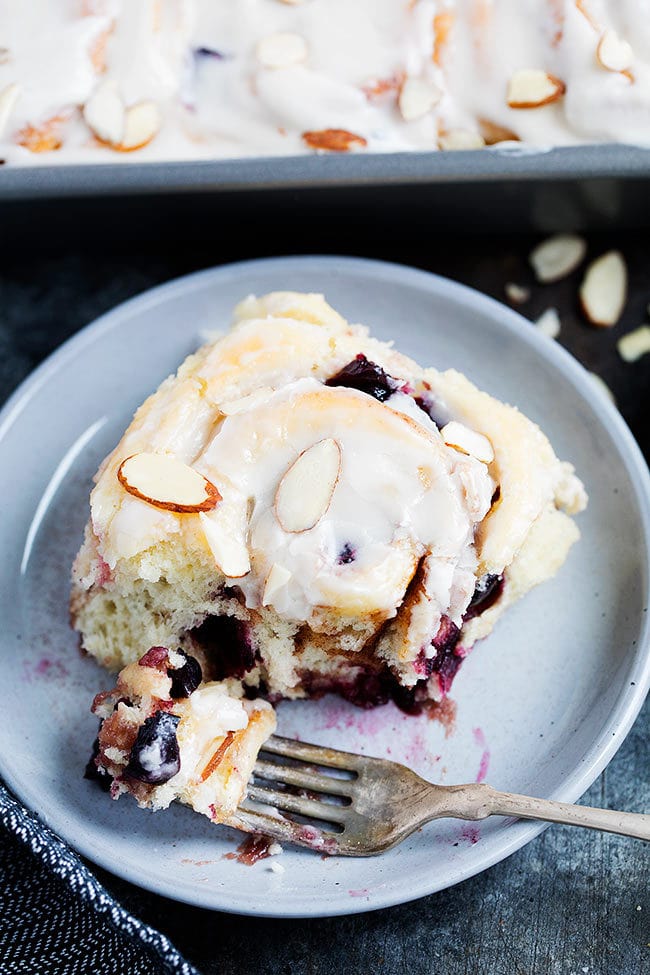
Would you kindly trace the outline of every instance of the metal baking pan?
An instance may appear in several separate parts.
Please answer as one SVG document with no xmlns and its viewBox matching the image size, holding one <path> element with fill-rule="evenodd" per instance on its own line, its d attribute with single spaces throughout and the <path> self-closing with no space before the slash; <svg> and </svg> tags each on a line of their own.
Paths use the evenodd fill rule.
<svg viewBox="0 0 650 975">
<path fill-rule="evenodd" d="M 5 228 L 19 223 L 26 200 L 58 211 L 65 200 L 69 212 L 75 199 L 104 211 L 109 219 L 128 203 L 142 213 L 152 213 L 154 198 L 157 215 L 173 210 L 178 216 L 218 216 L 222 221 L 250 209 L 284 212 L 297 203 L 325 209 L 333 205 L 347 215 L 401 213 L 404 208 L 435 219 L 437 226 L 450 226 L 458 230 L 522 230 L 549 231 L 562 228 L 589 229 L 647 225 L 650 220 L 650 150 L 631 146 L 603 144 L 556 148 L 548 151 L 525 148 L 456 152 L 332 155 L 169 162 L 6 167 L 0 168 L 0 205 Z"/>
</svg>

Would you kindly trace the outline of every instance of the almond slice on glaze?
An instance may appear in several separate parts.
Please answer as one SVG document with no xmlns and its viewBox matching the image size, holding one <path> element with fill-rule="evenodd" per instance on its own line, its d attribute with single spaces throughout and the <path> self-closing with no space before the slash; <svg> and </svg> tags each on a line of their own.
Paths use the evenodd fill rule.
<svg viewBox="0 0 650 975">
<path fill-rule="evenodd" d="M 144 452 L 132 455 L 122 462 L 117 472 L 117 478 L 128 493 L 156 507 L 181 513 L 192 513 L 214 509 L 221 499 L 221 495 L 215 486 L 197 471 L 171 455 Z"/>
<path fill-rule="evenodd" d="M 226 416 L 230 416 L 238 414 L 258 405 L 267 399 L 269 395 L 273 392 L 273 388 L 269 386 L 259 387 L 250 394 L 219 404 L 219 411 Z"/>
<path fill-rule="evenodd" d="M 15 83 L 11 83 L 0 91 L 0 137 L 6 126 L 21 91 L 19 85 Z"/>
<path fill-rule="evenodd" d="M 615 31 L 607 29 L 601 36 L 597 47 L 596 56 L 599 64 L 608 71 L 617 72 L 627 71 L 632 65 L 634 57 L 631 45 L 619 37 Z"/>
<path fill-rule="evenodd" d="M 266 606 L 272 603 L 273 599 L 276 594 L 292 577 L 292 573 L 283 566 L 278 563 L 273 563 L 266 579 L 262 599 L 262 605 Z"/>
<path fill-rule="evenodd" d="M 622 359 L 628 363 L 633 363 L 639 360 L 643 356 L 650 353 L 650 326 L 643 325 L 623 336 L 617 343 L 617 349 Z"/>
<path fill-rule="evenodd" d="M 438 141 L 439 148 L 446 151 L 457 150 L 471 150 L 483 148 L 485 145 L 485 141 L 479 133 L 474 131 L 459 128 L 441 132 Z"/>
<path fill-rule="evenodd" d="M 211 551 L 218 568 L 227 578 L 241 578 L 249 573 L 251 567 L 249 555 L 246 546 L 240 538 L 233 532 L 225 531 L 221 524 L 216 524 L 205 512 L 200 512 L 199 516 L 206 541 Z"/>
<path fill-rule="evenodd" d="M 155 102 L 148 100 L 143 101 L 126 108 L 114 81 L 106 81 L 97 88 L 84 107 L 83 112 L 84 119 L 95 136 L 102 142 L 119 151 L 128 152 L 139 149 L 150 143 L 160 129 L 161 122 L 160 111 Z"/>
<path fill-rule="evenodd" d="M 511 76 L 508 87 L 507 103 L 510 108 L 519 109 L 527 109 L 540 107 L 556 101 L 563 96 L 566 90 L 566 86 L 560 79 L 540 69 L 523 69 L 516 72 Z"/>
<path fill-rule="evenodd" d="M 83 118 L 95 136 L 101 141 L 112 145 L 119 144 L 123 137 L 125 121 L 125 108 L 117 87 L 116 83 L 112 81 L 106 81 L 96 89 L 83 108 Z"/>
<path fill-rule="evenodd" d="M 617 323 L 622 313 L 625 304 L 627 292 L 627 267 L 619 251 L 610 251 L 591 263 L 588 267 L 579 292 L 582 310 L 590 323 L 600 327 L 611 327 Z"/>
<path fill-rule="evenodd" d="M 450 421 L 440 431 L 446 445 L 472 456 L 482 462 L 488 464 L 494 460 L 494 451 L 488 438 L 456 421 Z"/>
<path fill-rule="evenodd" d="M 401 86 L 398 101 L 400 112 L 405 121 L 412 121 L 422 117 L 429 113 L 441 100 L 443 93 L 434 83 L 419 78 L 407 78 Z"/>
<path fill-rule="evenodd" d="M 306 131 L 302 135 L 302 139 L 308 147 L 316 150 L 327 151 L 344 152 L 356 148 L 361 148 L 367 146 L 367 140 L 363 137 L 343 129 L 327 129 L 323 130 Z"/>
<path fill-rule="evenodd" d="M 539 282 L 546 283 L 557 281 L 568 275 L 581 263 L 585 256 L 587 248 L 585 240 L 581 236 L 570 234 L 558 234 L 547 239 L 534 248 L 529 257 L 529 262 Z"/>
<path fill-rule="evenodd" d="M 276 69 L 288 67 L 306 61 L 308 54 L 307 42 L 299 34 L 288 32 L 278 32 L 266 36 L 259 41 L 256 47 L 256 58 L 265 68 Z"/>
<path fill-rule="evenodd" d="M 288 469 L 279 484 L 275 500 L 275 510 L 277 519 L 284 531 L 294 533 L 306 531 L 314 527 L 327 511 L 340 474 L 341 464 L 341 451 L 338 442 L 328 437 L 306 449 Z"/>
<path fill-rule="evenodd" d="M 513 130 L 495 123 L 488 119 L 479 117 L 478 122 L 480 133 L 484 140 L 486 145 L 490 146 L 499 144 L 503 142 L 517 142 L 521 141 L 519 136 Z"/>
<path fill-rule="evenodd" d="M 145 100 L 129 107 L 125 113 L 124 130 L 121 142 L 115 146 L 119 151 L 128 152 L 142 148 L 151 142 L 160 129 L 161 121 L 160 110 L 154 101 Z"/>
</svg>

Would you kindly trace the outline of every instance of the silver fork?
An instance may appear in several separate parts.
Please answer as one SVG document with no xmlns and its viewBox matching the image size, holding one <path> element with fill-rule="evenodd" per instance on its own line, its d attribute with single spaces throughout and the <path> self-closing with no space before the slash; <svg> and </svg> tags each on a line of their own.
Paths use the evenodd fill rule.
<svg viewBox="0 0 650 975">
<path fill-rule="evenodd" d="M 481 820 L 493 815 L 508 816 L 583 826 L 650 841 L 650 816 L 570 804 L 497 791 L 487 784 L 442 786 L 429 783 L 401 764 L 273 736 L 263 745 L 262 752 L 274 756 L 273 761 L 261 756 L 256 763 L 253 781 L 231 824 L 247 831 L 262 833 L 326 853 L 349 856 L 365 856 L 380 853 L 400 842 L 423 824 L 435 819 L 450 817 L 467 820 Z M 284 785 L 304 793 L 284 791 Z"/>
</svg>

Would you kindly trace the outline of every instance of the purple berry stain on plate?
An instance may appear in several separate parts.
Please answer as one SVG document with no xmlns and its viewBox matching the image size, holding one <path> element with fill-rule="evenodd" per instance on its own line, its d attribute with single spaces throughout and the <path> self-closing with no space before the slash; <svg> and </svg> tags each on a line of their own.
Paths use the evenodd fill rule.
<svg viewBox="0 0 650 975">
<path fill-rule="evenodd" d="M 477 745 L 483 749 L 479 765 L 479 769 L 475 781 L 478 783 L 485 781 L 489 767 L 490 759 L 490 749 L 487 747 L 484 733 L 482 729 L 477 727 L 473 729 L 473 737 Z"/>
</svg>

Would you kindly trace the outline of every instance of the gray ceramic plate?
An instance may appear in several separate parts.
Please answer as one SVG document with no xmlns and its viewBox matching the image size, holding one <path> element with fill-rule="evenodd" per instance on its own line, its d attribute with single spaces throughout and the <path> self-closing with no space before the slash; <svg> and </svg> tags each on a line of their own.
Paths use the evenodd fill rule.
<svg viewBox="0 0 650 975">
<path fill-rule="evenodd" d="M 532 839 L 542 827 L 497 818 L 476 826 L 447 821 L 431 825 L 394 850 L 372 860 L 324 859 L 305 850 L 287 850 L 281 857 L 284 873 L 271 872 L 268 859 L 250 867 L 223 856 L 234 850 L 239 837 L 180 806 L 152 816 L 126 798 L 114 803 L 81 776 L 96 729 L 88 708 L 94 692 L 111 685 L 108 675 L 78 653 L 67 619 L 68 570 L 81 537 L 91 477 L 103 455 L 114 445 L 136 406 L 197 344 L 200 329 L 225 325 L 235 302 L 247 293 L 289 288 L 323 292 L 348 318 L 368 323 L 381 338 L 397 338 L 401 350 L 441 367 L 458 366 L 488 391 L 521 407 L 544 427 L 561 456 L 573 460 L 592 498 L 580 522 L 583 537 L 556 579 L 520 602 L 464 663 L 454 686 L 455 722 L 406 717 L 390 705 L 367 713 L 328 696 L 320 702 L 283 704 L 278 710 L 281 733 L 404 761 L 435 782 L 454 783 L 484 777 L 499 788 L 575 801 L 613 756 L 638 713 L 650 680 L 648 616 L 650 517 L 648 471 L 623 421 L 576 362 L 512 311 L 462 286 L 412 269 L 362 260 L 317 257 L 255 261 L 203 272 L 154 290 L 115 309 L 62 347 L 21 387 L 0 416 L 0 650 L 4 662 L 0 772 L 22 800 L 86 857 L 139 885 L 200 906 L 261 915 L 316 916 L 362 911 L 399 903 L 447 887 L 488 867 Z"/>
</svg>

